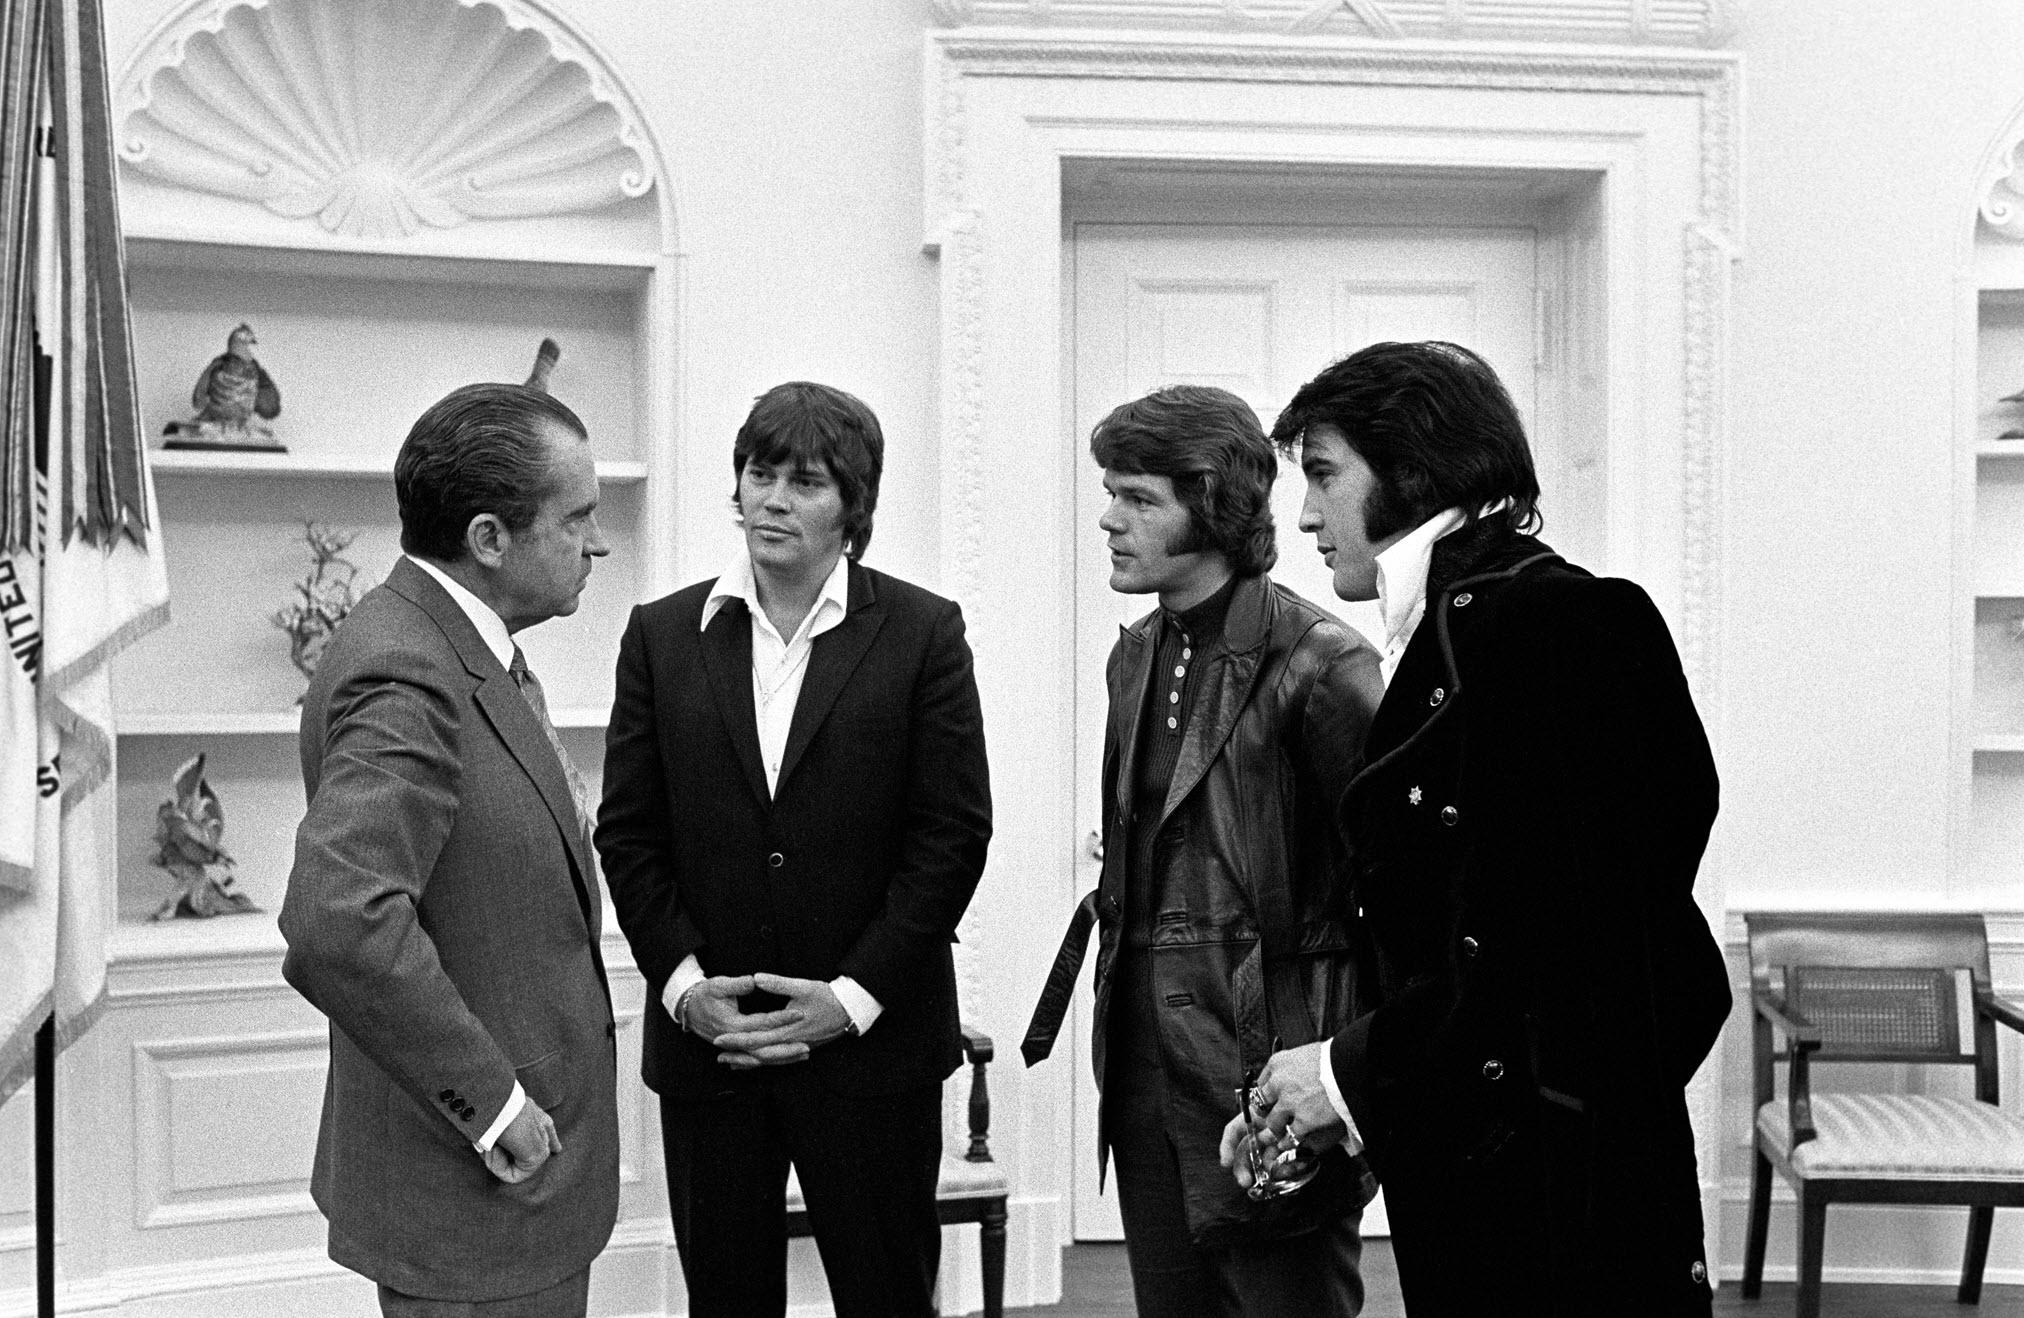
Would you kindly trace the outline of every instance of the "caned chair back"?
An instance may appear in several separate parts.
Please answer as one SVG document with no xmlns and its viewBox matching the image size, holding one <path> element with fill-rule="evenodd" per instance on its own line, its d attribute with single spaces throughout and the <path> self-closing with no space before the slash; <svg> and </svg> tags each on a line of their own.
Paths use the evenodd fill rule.
<svg viewBox="0 0 2024 1318">
<path fill-rule="evenodd" d="M 1792 1013 L 1819 1031 L 1818 1061 L 1908 1062 L 1973 1065 L 1978 1059 L 1981 1029 L 1964 1037 L 1962 1015 L 1973 1017 L 1973 992 L 1988 993 L 1991 981 L 1986 932 L 1982 916 L 1971 913 L 1824 912 L 1820 913 L 1751 913 L 1745 916 L 1753 988 L 1775 993 Z"/>
</svg>

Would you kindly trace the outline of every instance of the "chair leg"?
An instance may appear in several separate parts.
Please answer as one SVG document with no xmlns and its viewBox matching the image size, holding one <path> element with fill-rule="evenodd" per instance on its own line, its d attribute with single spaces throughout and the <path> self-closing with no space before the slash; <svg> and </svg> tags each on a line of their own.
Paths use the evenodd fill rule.
<svg viewBox="0 0 2024 1318">
<path fill-rule="evenodd" d="M 1744 1298 L 1754 1300 L 1760 1297 L 1767 1241 L 1773 1169 L 1769 1159 L 1760 1151 L 1755 1153 L 1741 1293 Z"/>
<path fill-rule="evenodd" d="M 986 1212 L 980 1225 L 981 1275 L 985 1318 L 1003 1318 L 1007 1239 L 1007 1210 L 1002 1204 Z"/>
<path fill-rule="evenodd" d="M 1971 1207 L 1964 1259 L 1962 1277 L 1957 1295 L 1960 1304 L 1978 1304 L 1991 1236 L 1994 1208 L 1986 1205 Z"/>
<path fill-rule="evenodd" d="M 1809 1194 L 1803 1182 L 1798 1186 L 1799 1243 L 1796 1318 L 1819 1318 L 1821 1303 L 1821 1287 L 1827 1202 L 1816 1193 Z"/>
</svg>

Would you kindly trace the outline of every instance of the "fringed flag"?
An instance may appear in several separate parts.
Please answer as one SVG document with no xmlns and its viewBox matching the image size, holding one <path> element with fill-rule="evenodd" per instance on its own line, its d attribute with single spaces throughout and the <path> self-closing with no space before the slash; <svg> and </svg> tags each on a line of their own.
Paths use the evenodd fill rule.
<svg viewBox="0 0 2024 1318">
<path fill-rule="evenodd" d="M 107 941 L 116 915 L 116 850 L 112 843 L 116 746 L 108 664 L 114 653 L 167 620 L 167 584 L 158 519 L 136 403 L 122 242 L 116 200 L 100 0 L 0 0 L 0 364 L 0 736 L 0 1102 L 31 1077 L 34 1032 L 53 1011 L 59 1048 L 87 1029 L 103 1000 Z"/>
</svg>

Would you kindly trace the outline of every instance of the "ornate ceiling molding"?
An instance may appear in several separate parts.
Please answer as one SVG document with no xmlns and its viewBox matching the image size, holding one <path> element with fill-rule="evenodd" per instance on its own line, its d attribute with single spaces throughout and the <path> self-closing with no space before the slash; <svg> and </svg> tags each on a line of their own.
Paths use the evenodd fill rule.
<svg viewBox="0 0 2024 1318">
<path fill-rule="evenodd" d="M 592 46 L 536 0 L 196 0 L 164 22 L 142 45 L 118 86 L 119 156 L 129 167 L 184 189 L 252 201 L 285 218 L 312 218 L 327 232 L 371 241 L 396 238 L 477 219 L 504 219 L 598 210 L 648 193 L 656 184 L 656 154 L 638 107 Z"/>
<path fill-rule="evenodd" d="M 945 26 L 1088 28 L 1371 37 L 1381 39 L 1425 39 L 1577 42 L 1614 45 L 1713 46 L 1725 43 L 1734 32 L 1737 0 L 932 0 L 936 18 Z"/>
</svg>

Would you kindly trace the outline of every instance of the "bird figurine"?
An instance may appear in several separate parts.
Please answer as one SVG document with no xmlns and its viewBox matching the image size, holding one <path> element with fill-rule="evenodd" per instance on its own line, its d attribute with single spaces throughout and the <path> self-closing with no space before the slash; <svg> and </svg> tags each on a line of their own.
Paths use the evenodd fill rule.
<svg viewBox="0 0 2024 1318">
<path fill-rule="evenodd" d="M 242 323 L 231 331 L 225 352 L 210 361 L 198 379 L 191 398 L 198 415 L 189 421 L 169 423 L 164 432 L 172 437 L 168 447 L 243 450 L 284 451 L 267 424 L 281 412 L 279 389 L 252 353 L 257 340 L 250 325 Z"/>
<path fill-rule="evenodd" d="M 525 382 L 525 387 L 543 392 L 549 392 L 549 378 L 560 357 L 560 347 L 553 338 L 544 337 L 539 346 L 533 368 Z"/>
<path fill-rule="evenodd" d="M 221 845 L 224 823 L 221 803 L 204 778 L 205 755 L 200 753 L 177 768 L 172 780 L 172 797 L 158 807 L 156 837 L 158 850 L 153 862 L 179 880 L 179 888 L 153 913 L 152 920 L 161 921 L 181 916 L 203 918 L 234 912 L 252 912 L 258 909 L 250 899 L 236 889 L 232 859 Z"/>
</svg>

